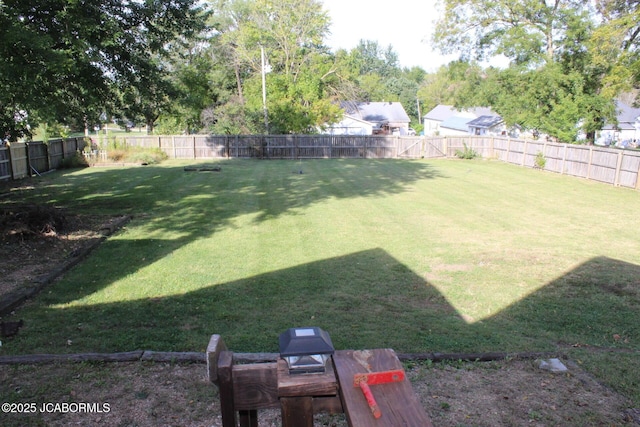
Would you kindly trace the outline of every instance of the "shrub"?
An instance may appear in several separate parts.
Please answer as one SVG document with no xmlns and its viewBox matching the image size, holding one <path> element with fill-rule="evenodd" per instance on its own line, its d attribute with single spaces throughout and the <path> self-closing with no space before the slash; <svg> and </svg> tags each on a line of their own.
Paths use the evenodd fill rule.
<svg viewBox="0 0 640 427">
<path fill-rule="evenodd" d="M 76 151 L 72 157 L 67 157 L 63 159 L 60 165 L 60 169 L 64 169 L 79 168 L 88 167 L 89 165 L 84 155 L 80 151 Z"/>
<path fill-rule="evenodd" d="M 168 158 L 167 154 L 157 148 L 127 147 L 123 148 L 119 148 L 108 150 L 108 159 L 115 162 L 134 163 L 151 164 L 156 164 Z"/>
<path fill-rule="evenodd" d="M 543 154 L 542 152 L 538 152 L 536 155 L 534 162 L 534 168 L 540 169 L 544 169 L 546 165 L 546 159 Z"/>
<path fill-rule="evenodd" d="M 478 153 L 473 150 L 473 149 L 468 147 L 465 142 L 464 144 L 463 142 L 464 150 L 456 150 L 455 154 L 458 158 L 463 159 L 473 159 L 477 157 L 478 157 Z"/>
</svg>

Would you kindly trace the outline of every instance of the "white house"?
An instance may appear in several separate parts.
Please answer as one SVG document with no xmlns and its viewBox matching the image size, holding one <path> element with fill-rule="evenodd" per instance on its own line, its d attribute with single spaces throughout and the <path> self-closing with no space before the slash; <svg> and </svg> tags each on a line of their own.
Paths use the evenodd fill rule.
<svg viewBox="0 0 640 427">
<path fill-rule="evenodd" d="M 341 121 L 330 126 L 323 132 L 332 135 L 372 135 L 373 131 L 373 124 L 369 122 L 345 114 Z"/>
<path fill-rule="evenodd" d="M 438 135 L 447 136 L 457 136 L 468 135 L 470 134 L 468 123 L 474 119 L 470 117 L 458 116 L 452 116 L 442 121 L 438 126 Z"/>
<path fill-rule="evenodd" d="M 346 113 L 340 122 L 327 127 L 324 132 L 336 135 L 361 135 L 384 134 L 392 134 L 407 135 L 409 132 L 409 127 L 410 119 L 400 102 L 366 102 L 344 101 L 340 105 Z"/>
<path fill-rule="evenodd" d="M 621 101 L 616 100 L 617 124 L 606 123 L 601 131 L 597 143 L 603 145 L 609 145 L 613 144 L 625 147 L 629 145 L 637 145 L 640 141 L 640 108 L 634 108 Z"/>
<path fill-rule="evenodd" d="M 458 110 L 454 107 L 449 105 L 438 105 L 426 114 L 423 118 L 424 134 L 428 136 L 437 135 L 451 135 L 466 134 L 470 132 L 462 124 L 464 118 L 468 119 L 467 122 L 484 115 L 494 115 L 490 108 L 480 107 L 470 109 Z M 444 121 L 444 127 L 441 126 Z M 451 118 L 457 117 L 456 120 Z"/>
<path fill-rule="evenodd" d="M 474 135 L 485 136 L 483 135 L 491 136 L 500 135 L 504 132 L 506 132 L 504 121 L 500 116 L 494 115 L 483 115 L 467 123 L 470 133 Z"/>
</svg>

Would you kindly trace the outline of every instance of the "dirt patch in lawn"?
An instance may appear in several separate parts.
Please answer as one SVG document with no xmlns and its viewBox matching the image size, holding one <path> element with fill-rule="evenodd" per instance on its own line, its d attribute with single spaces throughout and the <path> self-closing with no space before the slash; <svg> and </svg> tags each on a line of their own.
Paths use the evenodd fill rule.
<svg viewBox="0 0 640 427">
<path fill-rule="evenodd" d="M 64 266 L 70 266 L 79 261 L 106 236 L 123 224 L 127 218 L 123 216 L 90 215 L 74 213 L 67 210 L 45 205 L 32 204 L 28 205 L 10 203 L 0 206 L 0 278 L 0 298 L 4 302 L 40 289 L 55 278 L 57 274 L 64 273 Z"/>
</svg>

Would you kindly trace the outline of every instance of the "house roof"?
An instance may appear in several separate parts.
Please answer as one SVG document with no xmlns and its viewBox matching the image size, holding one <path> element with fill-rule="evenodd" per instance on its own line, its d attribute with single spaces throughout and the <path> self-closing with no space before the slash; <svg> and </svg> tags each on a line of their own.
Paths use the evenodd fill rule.
<svg viewBox="0 0 640 427">
<path fill-rule="evenodd" d="M 343 101 L 340 105 L 345 111 L 347 115 L 372 123 L 396 122 L 405 123 L 409 123 L 410 119 L 400 102 L 365 102 Z"/>
<path fill-rule="evenodd" d="M 490 115 L 483 115 L 467 123 L 467 126 L 477 128 L 482 128 L 489 129 L 503 122 L 503 120 L 500 116 Z"/>
<path fill-rule="evenodd" d="M 634 108 L 620 101 L 615 101 L 616 105 L 616 110 L 618 114 L 617 119 L 619 123 L 633 123 L 640 118 L 640 108 Z"/>
<path fill-rule="evenodd" d="M 440 128 L 444 128 L 468 132 L 469 130 L 468 123 L 473 120 L 472 118 L 456 116 L 448 118 L 440 123 Z"/>
<path fill-rule="evenodd" d="M 615 102 L 616 107 L 617 119 L 617 126 L 611 123 L 607 123 L 603 126 L 603 130 L 635 130 L 636 122 L 640 122 L 640 108 L 634 108 L 621 101 L 617 100 Z"/>
<path fill-rule="evenodd" d="M 454 106 L 440 104 L 435 107 L 428 113 L 424 117 L 425 120 L 444 121 L 453 116 L 468 117 L 475 118 L 484 115 L 494 115 L 490 108 L 486 107 L 476 107 L 468 109 L 457 110 Z"/>
</svg>

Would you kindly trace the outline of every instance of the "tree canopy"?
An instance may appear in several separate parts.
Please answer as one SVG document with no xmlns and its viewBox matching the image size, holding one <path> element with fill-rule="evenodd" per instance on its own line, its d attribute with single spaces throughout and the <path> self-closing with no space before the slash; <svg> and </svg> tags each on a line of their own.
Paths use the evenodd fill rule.
<svg viewBox="0 0 640 427">
<path fill-rule="evenodd" d="M 171 49 L 178 46 L 181 39 L 191 37 L 203 27 L 203 9 L 196 0 L 139 1 L 135 0 L 1 0 L 0 6 L 0 121 L 6 137 L 12 139 L 29 134 L 29 121 L 45 120 L 95 122 L 102 113 L 114 113 L 122 103 L 122 91 L 131 90 L 140 104 L 150 100 L 149 104 L 157 103 L 164 90 L 161 80 L 164 74 L 159 60 Z"/>
<path fill-rule="evenodd" d="M 376 40 L 360 40 L 355 47 L 331 52 L 325 43 L 332 23 L 319 0 L 0 0 L 0 127 L 4 139 L 14 140 L 29 135 L 36 122 L 67 124 L 75 129 L 87 128 L 106 118 L 145 124 L 149 132 L 180 133 L 310 133 L 340 119 L 339 101 L 401 101 L 415 128 L 420 131 L 420 115 L 441 103 L 464 107 L 489 106 L 510 125 L 537 130 L 571 143 L 582 133 L 591 139 L 606 121 L 615 121 L 614 97 L 639 90 L 640 77 L 640 0 L 444 0 L 432 42 L 442 53 L 456 53 L 459 59 L 430 72 L 417 67 L 403 69 L 393 46 L 381 46 Z M 507 56 L 510 65 L 505 68 L 486 67 L 483 62 L 497 55 Z M 263 70 L 262 52 L 267 62 Z"/>
<path fill-rule="evenodd" d="M 434 42 L 443 52 L 459 51 L 463 58 L 483 60 L 499 54 L 508 57 L 511 66 L 504 70 L 489 69 L 480 79 L 461 82 L 463 88 L 454 99 L 457 104 L 473 103 L 491 107 L 504 118 L 507 124 L 538 130 L 568 142 L 574 141 L 582 133 L 592 140 L 597 130 L 601 129 L 605 120 L 615 121 L 613 100 L 622 90 L 631 88 L 631 81 L 614 77 L 616 66 L 610 66 L 611 50 L 598 40 L 606 39 L 615 45 L 613 52 L 620 53 L 634 38 L 633 29 L 637 27 L 637 20 L 630 26 L 628 12 L 621 12 L 626 6 L 622 0 L 604 0 L 596 3 L 601 14 L 592 8 L 592 2 L 584 0 L 500 0 L 480 1 L 444 0 L 444 13 L 437 25 Z M 633 73 L 628 67 L 629 61 L 617 60 L 627 77 Z M 597 25 L 598 17 L 607 20 L 605 10 L 610 15 L 609 24 Z M 620 29 L 619 13 L 627 25 Z M 617 34 L 608 25 L 619 30 Z M 607 84 L 614 89 L 606 91 Z"/>
</svg>

